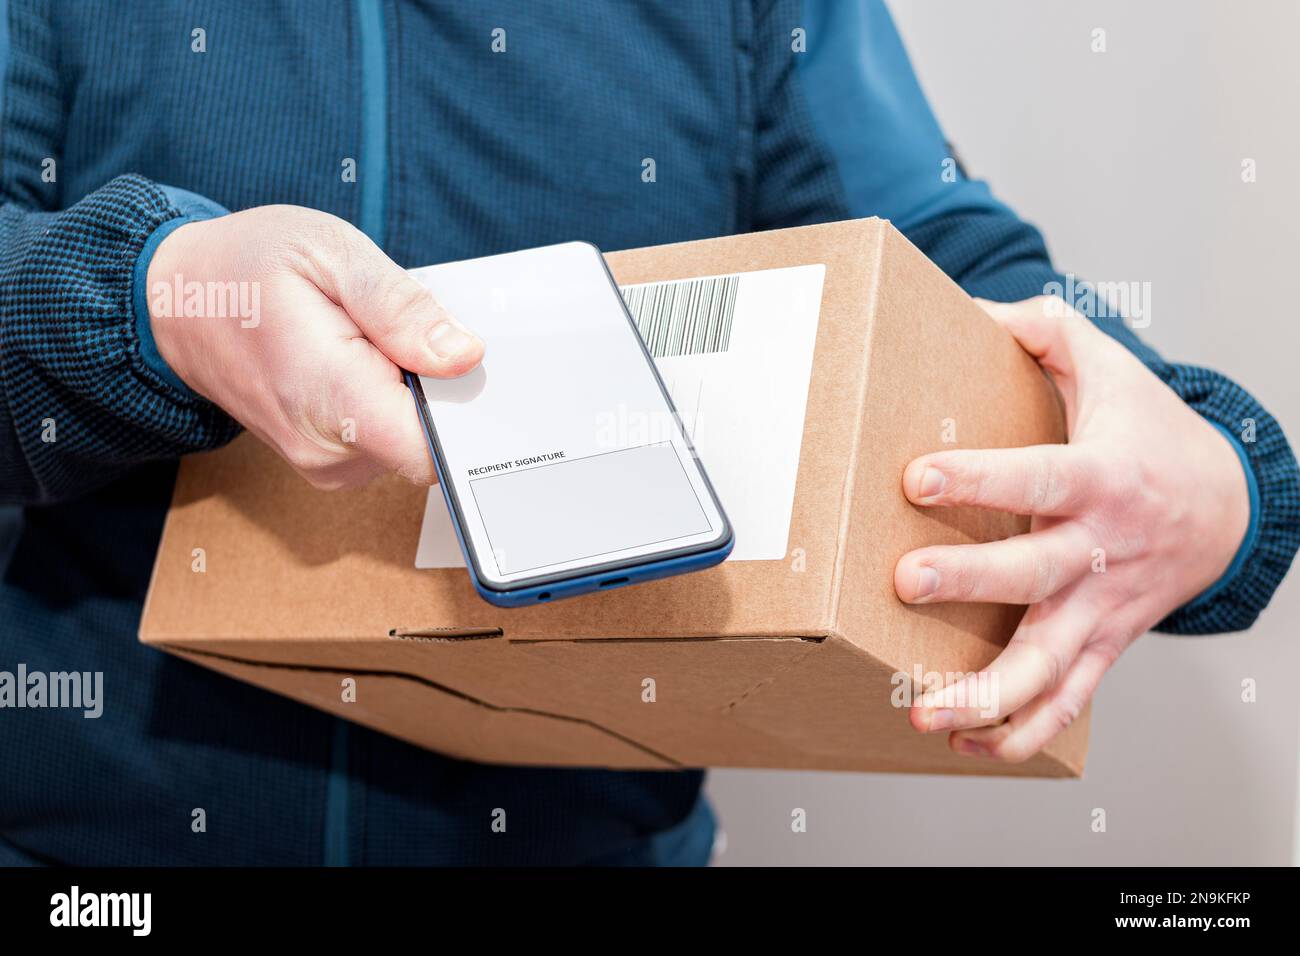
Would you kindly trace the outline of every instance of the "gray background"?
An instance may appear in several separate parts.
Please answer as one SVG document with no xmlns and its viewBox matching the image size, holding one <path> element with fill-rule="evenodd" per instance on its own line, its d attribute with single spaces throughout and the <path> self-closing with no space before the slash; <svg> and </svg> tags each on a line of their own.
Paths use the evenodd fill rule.
<svg viewBox="0 0 1300 956">
<path fill-rule="evenodd" d="M 1300 5 L 1284 0 L 1233 3 L 1210 0 L 1062 3 L 1039 0 L 895 0 L 890 4 L 938 118 L 970 171 L 1044 231 L 1058 266 L 1093 280 L 1152 282 L 1152 324 L 1142 334 L 1171 358 L 1218 368 L 1247 386 L 1300 441 L 1300 328 L 1291 291 L 1300 274 L 1300 197 L 1296 159 L 1300 154 L 1300 73 L 1291 44 L 1300 33 Z M 1246 634 L 1211 638 L 1141 637 L 1107 676 L 1095 700 L 1091 752 L 1083 782 L 1015 781 L 877 775 L 718 771 L 708 786 L 726 833 L 718 864 L 795 864 L 1289 864 L 1300 860 L 1296 835 L 1300 649 L 1300 574 L 1293 571 L 1255 628 Z M 1239 687 L 1246 676 L 1257 680 L 1258 703 L 1242 704 Z M 791 810 L 807 810 L 807 833 L 791 833 Z M 1258 182 L 1241 182 L 1241 160 L 1256 159 Z M 1107 52 L 1091 53 L 1092 29 L 1106 29 Z M 1106 809 L 1107 833 L 1091 832 L 1091 812 Z"/>
</svg>

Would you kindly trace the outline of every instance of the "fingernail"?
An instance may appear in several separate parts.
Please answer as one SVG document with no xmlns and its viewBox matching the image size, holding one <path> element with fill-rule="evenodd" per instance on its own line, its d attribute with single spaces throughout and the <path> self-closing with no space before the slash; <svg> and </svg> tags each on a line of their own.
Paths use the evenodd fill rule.
<svg viewBox="0 0 1300 956">
<path fill-rule="evenodd" d="M 956 716 L 954 711 L 950 709 L 939 709 L 931 712 L 930 718 L 927 731 L 932 733 L 951 729 L 955 724 Z"/>
<path fill-rule="evenodd" d="M 946 483 L 946 476 L 936 468 L 926 467 L 918 484 L 917 497 L 923 499 L 933 497 L 941 493 Z"/>
<path fill-rule="evenodd" d="M 940 577 L 937 570 L 929 566 L 921 566 L 917 573 L 916 588 L 913 600 L 920 601 L 934 594 L 938 589 Z"/>
<path fill-rule="evenodd" d="M 973 740 L 969 739 L 962 739 L 958 745 L 959 753 L 970 756 L 985 756 L 989 753 L 985 748 Z"/>
<path fill-rule="evenodd" d="M 472 335 L 450 320 L 444 320 L 434 330 L 430 336 L 429 344 L 436 357 L 444 361 L 449 361 L 457 359 L 472 347 L 474 340 Z"/>
</svg>

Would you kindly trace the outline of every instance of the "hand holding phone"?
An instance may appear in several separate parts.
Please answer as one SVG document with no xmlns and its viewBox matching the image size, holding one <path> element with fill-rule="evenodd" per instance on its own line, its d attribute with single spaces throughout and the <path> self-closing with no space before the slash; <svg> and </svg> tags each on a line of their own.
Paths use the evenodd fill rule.
<svg viewBox="0 0 1300 956">
<path fill-rule="evenodd" d="M 213 402 L 274 450 L 312 485 L 324 489 L 362 486 L 378 475 L 395 473 L 426 486 L 435 478 L 420 427 L 410 414 L 409 395 L 402 382 L 402 368 L 436 376 L 458 376 L 477 365 L 483 344 L 359 230 L 341 219 L 316 210 L 278 205 L 257 207 L 206 220 L 184 223 L 165 236 L 150 260 L 146 280 L 151 339 L 162 365 L 193 391 Z M 213 417 L 213 428 L 233 430 Z"/>
</svg>

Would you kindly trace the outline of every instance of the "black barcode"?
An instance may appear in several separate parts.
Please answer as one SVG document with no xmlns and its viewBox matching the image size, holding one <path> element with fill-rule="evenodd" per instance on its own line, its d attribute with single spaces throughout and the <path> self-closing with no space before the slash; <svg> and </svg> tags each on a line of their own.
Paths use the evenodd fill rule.
<svg viewBox="0 0 1300 956">
<path fill-rule="evenodd" d="M 631 286 L 621 289 L 628 308 L 651 354 L 658 357 L 724 352 L 728 350 L 740 276 L 732 275 L 705 279 L 672 281 Z"/>
</svg>

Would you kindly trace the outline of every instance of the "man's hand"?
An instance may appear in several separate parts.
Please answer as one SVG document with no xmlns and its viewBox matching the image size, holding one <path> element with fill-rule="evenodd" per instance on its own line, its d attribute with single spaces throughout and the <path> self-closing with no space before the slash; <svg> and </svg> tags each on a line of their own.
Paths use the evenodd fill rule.
<svg viewBox="0 0 1300 956">
<path fill-rule="evenodd" d="M 152 330 L 161 356 L 186 384 L 218 405 L 271 446 L 316 487 L 331 488 L 361 484 L 383 472 L 395 472 L 417 483 L 432 484 L 435 474 L 411 396 L 403 384 L 399 366 L 428 376 L 453 377 L 473 369 L 483 356 L 483 343 L 459 325 L 431 294 L 382 253 L 366 236 L 341 219 L 321 212 L 293 206 L 266 206 L 179 227 L 161 242 L 150 264 L 147 279 Z M 170 289 L 213 291 L 212 301 L 241 294 L 244 305 L 256 304 L 256 315 L 223 309 L 219 316 L 186 314 L 187 294 L 178 298 Z"/>
<path fill-rule="evenodd" d="M 1052 376 L 1066 402 L 1068 445 L 934 453 L 911 461 L 902 476 L 905 495 L 922 507 L 969 505 L 1033 516 L 1030 533 L 990 544 L 926 547 L 903 555 L 895 568 L 895 590 L 906 603 L 964 601 L 1030 605 L 1009 645 L 988 667 L 981 686 L 978 676 L 923 695 L 911 712 L 913 727 L 923 732 L 951 731 L 950 746 L 962 753 L 1019 761 L 1033 755 L 1078 716 L 1109 666 L 1133 640 L 1216 581 L 1230 564 L 1249 523 L 1248 490 L 1240 461 L 1226 438 L 1197 414 L 1128 351 L 1060 300 L 1043 297 L 1013 304 L 981 303 Z M 979 686 L 998 688 L 993 717 L 979 698 Z"/>
</svg>

